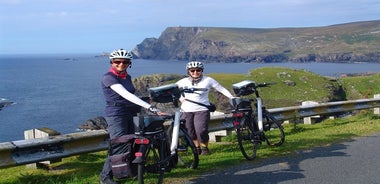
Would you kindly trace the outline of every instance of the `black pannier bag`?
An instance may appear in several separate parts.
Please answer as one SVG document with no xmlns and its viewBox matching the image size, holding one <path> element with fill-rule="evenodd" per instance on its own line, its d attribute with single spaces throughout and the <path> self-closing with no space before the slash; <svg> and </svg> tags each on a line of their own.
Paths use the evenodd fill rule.
<svg viewBox="0 0 380 184">
<path fill-rule="evenodd" d="M 132 160 L 134 159 L 134 151 L 132 150 L 132 146 L 133 142 L 137 135 L 131 134 L 128 135 L 126 135 L 112 139 L 110 141 L 109 151 L 113 176 L 119 179 L 125 178 L 132 177 L 137 175 L 137 164 L 132 164 Z"/>
<path fill-rule="evenodd" d="M 156 115 L 147 115 L 143 116 L 135 116 L 134 115 L 133 120 L 135 127 L 135 134 L 140 134 L 141 130 L 142 131 L 146 134 L 154 134 L 165 131 L 164 130 L 164 124 L 165 120 L 161 117 Z"/>
<path fill-rule="evenodd" d="M 239 110 L 250 110 L 252 109 L 251 104 L 251 100 L 249 99 L 237 97 L 238 98 L 233 98 L 232 101 L 232 105 Z"/>
</svg>

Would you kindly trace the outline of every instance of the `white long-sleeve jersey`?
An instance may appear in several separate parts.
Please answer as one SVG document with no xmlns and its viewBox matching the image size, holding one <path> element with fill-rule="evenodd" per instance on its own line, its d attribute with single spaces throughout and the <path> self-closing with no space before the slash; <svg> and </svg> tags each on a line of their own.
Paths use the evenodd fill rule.
<svg viewBox="0 0 380 184">
<path fill-rule="evenodd" d="M 229 98 L 233 97 L 231 93 L 225 88 L 221 85 L 216 80 L 212 78 L 207 76 L 203 76 L 201 80 L 201 81 L 198 82 L 193 84 L 192 80 L 188 77 L 189 78 L 184 78 L 175 83 L 180 87 L 178 88 L 199 88 L 206 89 L 203 91 L 196 91 L 193 93 L 184 93 L 184 97 L 181 97 L 181 103 L 182 101 L 181 107 L 182 111 L 187 112 L 191 112 L 202 111 L 207 110 L 207 108 L 203 106 L 187 101 L 184 101 L 183 98 L 198 102 L 204 104 L 208 105 L 210 104 L 208 96 L 209 96 L 210 89 L 214 89 L 221 93 L 225 96 Z"/>
</svg>

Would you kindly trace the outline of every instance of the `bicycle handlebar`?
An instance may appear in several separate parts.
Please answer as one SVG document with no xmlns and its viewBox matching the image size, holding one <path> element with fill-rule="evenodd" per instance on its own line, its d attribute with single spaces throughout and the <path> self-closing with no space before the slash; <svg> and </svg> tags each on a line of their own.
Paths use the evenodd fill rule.
<svg viewBox="0 0 380 184">
<path fill-rule="evenodd" d="M 276 83 L 271 82 L 257 83 L 254 82 L 254 81 L 246 80 L 235 84 L 233 84 L 233 88 L 236 95 L 239 96 L 244 96 L 249 95 L 253 93 L 258 97 L 259 97 L 259 94 L 257 89 L 263 87 L 268 87 Z"/>
<path fill-rule="evenodd" d="M 184 87 L 186 88 L 182 88 L 180 89 L 181 93 L 194 93 L 198 91 L 207 91 L 207 88 L 190 88 Z"/>
</svg>

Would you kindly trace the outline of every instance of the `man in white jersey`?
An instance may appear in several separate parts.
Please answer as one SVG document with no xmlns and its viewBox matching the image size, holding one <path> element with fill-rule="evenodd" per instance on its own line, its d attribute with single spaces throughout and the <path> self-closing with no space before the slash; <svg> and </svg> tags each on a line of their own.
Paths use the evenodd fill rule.
<svg viewBox="0 0 380 184">
<path fill-rule="evenodd" d="M 207 107 L 197 104 L 198 103 L 206 105 L 211 105 L 208 97 L 210 89 L 212 88 L 223 94 L 225 96 L 229 98 L 233 98 L 232 94 L 225 88 L 221 85 L 214 79 L 210 77 L 203 75 L 204 66 L 202 62 L 192 61 L 187 63 L 186 67 L 189 77 L 181 79 L 176 83 L 179 88 L 194 88 L 196 92 L 190 93 L 185 93 L 180 99 L 181 102 L 182 118 L 186 120 L 186 127 L 190 136 L 192 136 L 196 147 L 199 154 L 204 155 L 209 155 L 210 153 L 208 146 L 209 141 L 208 128 L 208 124 L 210 120 L 210 113 Z"/>
</svg>

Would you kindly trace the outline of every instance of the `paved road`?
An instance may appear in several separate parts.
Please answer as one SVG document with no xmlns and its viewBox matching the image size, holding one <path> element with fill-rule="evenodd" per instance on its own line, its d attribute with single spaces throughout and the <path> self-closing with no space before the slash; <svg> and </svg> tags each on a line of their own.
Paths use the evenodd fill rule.
<svg viewBox="0 0 380 184">
<path fill-rule="evenodd" d="M 234 183 L 243 184 L 250 184 L 254 183 L 263 184 L 279 183 L 284 184 L 358 184 L 380 184 L 380 134 L 371 136 L 356 138 L 350 141 L 332 145 L 327 147 L 319 147 L 307 151 L 303 151 L 291 156 L 282 158 L 274 158 L 263 161 L 259 163 L 255 163 L 247 161 L 245 164 L 214 174 L 205 175 L 200 178 L 185 182 L 189 184 L 195 183 L 204 184 L 202 183 L 212 184 L 230 184 Z"/>
</svg>

